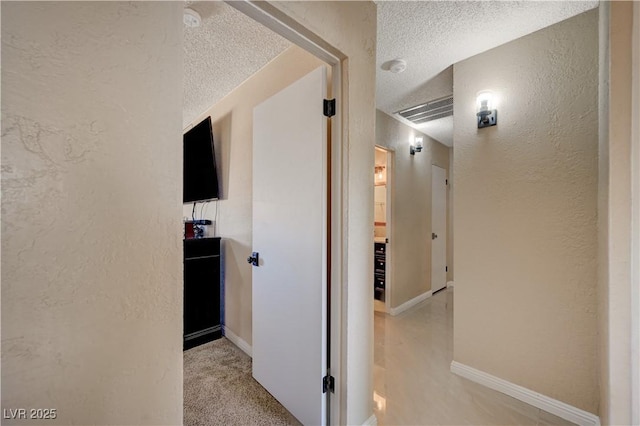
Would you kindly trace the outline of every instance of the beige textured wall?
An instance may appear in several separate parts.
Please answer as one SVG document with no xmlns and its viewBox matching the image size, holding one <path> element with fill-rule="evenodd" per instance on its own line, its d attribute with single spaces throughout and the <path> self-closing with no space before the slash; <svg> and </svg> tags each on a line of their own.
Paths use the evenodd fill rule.
<svg viewBox="0 0 640 426">
<path fill-rule="evenodd" d="M 42 424 L 180 424 L 182 420 L 182 353 L 181 164 L 182 40 L 181 3 L 61 2 L 2 2 L 2 408 L 57 408 L 57 419 Z M 31 419 L 16 424 L 34 424 Z"/>
<path fill-rule="evenodd" d="M 610 58 L 609 47 L 610 2 L 600 2 L 599 7 L 599 144 L 598 167 L 599 176 L 598 181 L 598 348 L 599 370 L 599 404 L 598 411 L 602 424 L 607 425 L 610 417 L 609 396 L 610 391 L 609 378 L 608 322 L 609 312 L 608 295 L 609 291 L 608 266 L 608 203 L 609 181 L 609 67 Z"/>
<path fill-rule="evenodd" d="M 640 4 L 636 2 L 633 6 L 633 17 L 632 54 L 633 58 L 632 71 L 632 133 L 631 140 L 633 157 L 631 162 L 632 174 L 632 184 L 631 188 L 632 206 L 631 218 L 632 222 L 631 277 L 632 310 L 631 323 L 631 359 L 632 389 L 631 393 L 632 415 L 632 424 L 640 424 Z"/>
<path fill-rule="evenodd" d="M 631 149 L 633 158 L 631 162 L 632 174 L 631 194 L 632 200 L 632 210 L 631 214 L 632 226 L 631 270 L 631 294 L 633 298 L 632 303 L 631 330 L 631 360 L 632 388 L 631 392 L 632 416 L 632 424 L 640 424 L 640 3 L 635 2 L 633 6 L 633 18 L 632 53 L 633 60 L 632 69 L 632 109 L 631 113 L 632 123 Z"/>
<path fill-rule="evenodd" d="M 449 171 L 449 148 L 378 110 L 376 117 L 376 144 L 395 151 L 395 159 L 392 191 L 390 252 L 392 274 L 390 287 L 391 307 L 394 308 L 430 290 L 431 286 L 431 221 L 432 163 Z M 424 138 L 424 149 L 412 157 L 409 153 L 409 144 L 418 134 Z"/>
<path fill-rule="evenodd" d="M 371 182 L 371 172 L 374 166 L 375 120 L 375 105 L 376 5 L 371 1 L 335 2 L 285 2 L 272 3 L 281 11 L 340 51 L 344 54 L 342 82 L 343 86 L 343 104 L 338 106 L 337 112 L 343 121 L 342 149 L 344 164 L 348 167 L 343 175 L 346 198 L 343 207 L 347 219 L 343 224 L 345 251 L 343 255 L 345 277 L 342 290 L 343 310 L 342 315 L 343 327 L 342 343 L 346 350 L 346 359 L 342 360 L 341 400 L 345 413 L 339 424 L 363 424 L 373 413 L 373 285 L 373 246 L 370 241 L 373 230 L 373 186 Z"/>
<path fill-rule="evenodd" d="M 638 359 L 631 359 L 632 318 L 631 311 L 632 285 L 638 286 L 631 279 L 632 186 L 631 179 L 632 125 L 634 118 L 632 114 L 632 36 L 634 3 L 629 2 L 602 2 L 600 6 L 601 20 L 601 63 L 608 67 L 601 73 L 602 92 L 601 90 L 600 169 L 599 221 L 599 283 L 599 298 L 600 408 L 601 419 L 604 424 L 632 424 L 632 363 L 638 364 Z M 639 120 L 636 113 L 635 122 Z"/>
<path fill-rule="evenodd" d="M 454 65 L 454 186 L 454 250 L 455 262 L 454 360 L 593 413 L 598 411 L 596 298 L 598 105 L 598 14 L 595 9 L 458 63 Z M 497 95 L 498 126 L 482 129 L 476 127 L 475 98 L 478 91 L 490 89 Z"/>
<path fill-rule="evenodd" d="M 191 124 L 196 124 L 208 116 L 212 116 L 218 171 L 221 184 L 222 199 L 218 202 L 217 235 L 223 237 L 223 267 L 225 279 L 225 327 L 250 345 L 252 344 L 252 270 L 246 259 L 252 250 L 252 174 L 253 108 L 263 101 L 323 64 L 319 59 L 296 46 L 292 46 L 277 57 L 203 114 Z M 214 220 L 216 209 L 214 201 L 205 208 L 205 217 Z M 182 211 L 185 216 L 191 217 L 192 204 L 185 204 Z M 202 209 L 199 203 L 197 211 Z"/>
</svg>

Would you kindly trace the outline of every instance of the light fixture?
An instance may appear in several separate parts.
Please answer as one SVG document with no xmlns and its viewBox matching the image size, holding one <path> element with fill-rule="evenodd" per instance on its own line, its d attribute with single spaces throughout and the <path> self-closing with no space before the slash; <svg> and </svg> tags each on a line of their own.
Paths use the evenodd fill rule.
<svg viewBox="0 0 640 426">
<path fill-rule="evenodd" d="M 477 94 L 476 102 L 477 118 L 477 127 L 482 128 L 497 125 L 497 111 L 494 106 L 495 101 L 493 93 L 490 91 L 482 91 Z"/>
<path fill-rule="evenodd" d="M 389 71 L 393 73 L 401 73 L 405 71 L 407 66 L 407 64 L 405 60 L 401 59 L 396 59 L 389 62 Z"/>
<path fill-rule="evenodd" d="M 190 28 L 194 28 L 200 26 L 202 20 L 200 14 L 194 10 L 189 8 L 185 8 L 183 12 L 183 21 L 184 25 Z"/>
<path fill-rule="evenodd" d="M 377 179 L 380 180 L 383 178 L 383 172 L 385 168 L 385 166 L 380 165 L 376 165 L 375 168 L 375 174 Z"/>
<path fill-rule="evenodd" d="M 423 138 L 421 137 L 415 137 L 414 139 L 414 143 L 410 145 L 410 155 L 415 155 L 416 152 L 421 152 L 423 148 Z"/>
</svg>

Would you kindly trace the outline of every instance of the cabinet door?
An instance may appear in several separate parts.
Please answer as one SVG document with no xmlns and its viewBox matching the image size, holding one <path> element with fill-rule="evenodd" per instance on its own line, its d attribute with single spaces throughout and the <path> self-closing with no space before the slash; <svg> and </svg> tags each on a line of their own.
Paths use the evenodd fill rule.
<svg viewBox="0 0 640 426">
<path fill-rule="evenodd" d="M 200 331 L 220 324 L 220 299 L 219 278 L 220 274 L 219 265 L 219 256 L 208 256 L 203 258 L 186 259 L 184 266 L 184 333 L 185 337 L 192 333 Z"/>
</svg>

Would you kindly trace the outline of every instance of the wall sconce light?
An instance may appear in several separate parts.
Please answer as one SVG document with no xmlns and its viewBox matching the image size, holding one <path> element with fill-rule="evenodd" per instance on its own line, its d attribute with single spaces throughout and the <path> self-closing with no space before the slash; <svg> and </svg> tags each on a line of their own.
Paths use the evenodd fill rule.
<svg viewBox="0 0 640 426">
<path fill-rule="evenodd" d="M 421 137 L 415 137 L 414 142 L 414 143 L 410 145 L 410 155 L 415 155 L 416 152 L 421 152 L 423 148 L 423 138 Z"/>
<path fill-rule="evenodd" d="M 477 127 L 482 128 L 497 125 L 497 111 L 494 107 L 494 94 L 490 91 L 482 91 L 477 94 L 476 104 L 477 114 Z"/>
</svg>

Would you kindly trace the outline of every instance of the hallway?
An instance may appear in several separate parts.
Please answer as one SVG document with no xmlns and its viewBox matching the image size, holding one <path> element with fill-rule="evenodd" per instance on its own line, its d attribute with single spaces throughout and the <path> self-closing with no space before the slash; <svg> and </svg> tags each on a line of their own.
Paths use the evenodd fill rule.
<svg viewBox="0 0 640 426">
<path fill-rule="evenodd" d="M 508 396 L 462 378 L 449 371 L 453 355 L 453 288 L 447 288 L 402 314 L 395 316 L 375 312 L 374 385 L 374 409 L 379 425 L 461 425 L 465 424 L 480 425 L 563 425 L 572 424 L 560 418 Z"/>
</svg>

